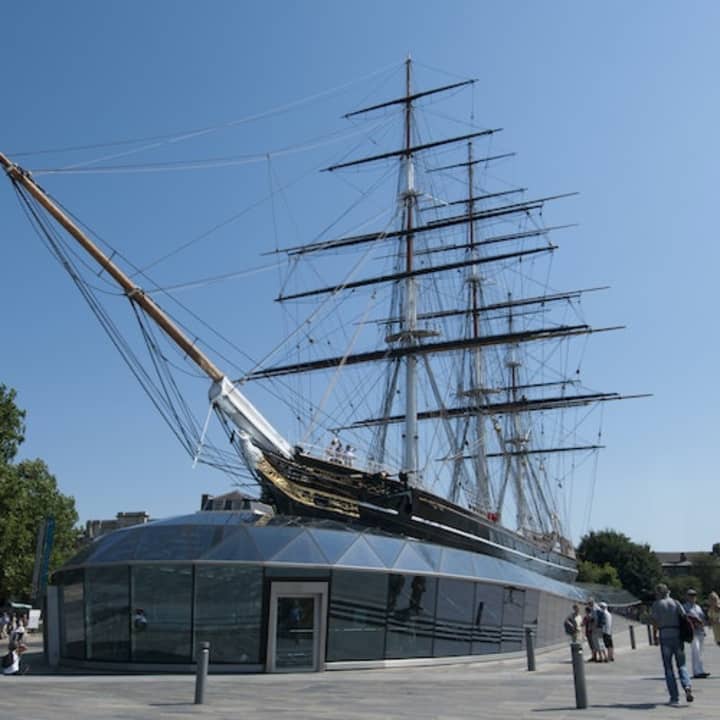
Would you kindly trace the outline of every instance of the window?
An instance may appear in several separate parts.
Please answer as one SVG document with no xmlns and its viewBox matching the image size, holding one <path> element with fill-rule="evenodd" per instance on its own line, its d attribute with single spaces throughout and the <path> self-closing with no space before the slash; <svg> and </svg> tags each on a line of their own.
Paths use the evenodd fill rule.
<svg viewBox="0 0 720 720">
<path fill-rule="evenodd" d="M 192 568 L 188 565 L 142 565 L 132 567 L 132 612 L 134 617 L 131 634 L 131 653 L 133 662 L 189 662 L 191 658 L 191 618 Z M 143 622 L 138 617 L 138 610 L 142 611 Z"/>
<path fill-rule="evenodd" d="M 62 657 L 77 659 L 85 659 L 84 593 L 84 576 L 82 570 L 75 570 L 62 573 L 61 602 L 61 649 L 60 653 Z"/>
<path fill-rule="evenodd" d="M 244 663 L 255 664 L 260 662 L 263 586 L 262 567 L 201 565 L 196 567 L 195 614 L 195 644 L 205 641 L 210 642 L 210 658 L 213 663 Z"/>
<path fill-rule="evenodd" d="M 475 589 L 473 582 L 458 579 L 440 578 L 438 582 L 437 605 L 435 631 L 434 656 L 470 655 L 473 626 L 474 593 Z"/>
<path fill-rule="evenodd" d="M 113 661 L 128 661 L 130 656 L 130 647 L 129 568 L 126 566 L 87 568 L 86 573 L 87 637 L 87 659 Z"/>
<path fill-rule="evenodd" d="M 388 576 L 384 573 L 360 572 L 335 570 L 332 577 L 329 616 L 327 657 L 328 661 L 382 659 L 384 649 Z"/>
<path fill-rule="evenodd" d="M 388 625 L 386 645 L 386 658 L 428 657 L 432 655 L 432 647 L 437 579 L 423 575 L 409 575 L 391 574 L 388 581 L 387 621 Z"/>
</svg>

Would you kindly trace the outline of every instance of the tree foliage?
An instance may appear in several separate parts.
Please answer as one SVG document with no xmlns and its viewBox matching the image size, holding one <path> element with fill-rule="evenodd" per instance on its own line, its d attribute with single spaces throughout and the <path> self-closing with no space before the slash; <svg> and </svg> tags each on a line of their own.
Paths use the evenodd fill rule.
<svg viewBox="0 0 720 720">
<path fill-rule="evenodd" d="M 601 565 L 588 561 L 578 561 L 578 574 L 577 578 L 578 582 L 597 584 L 605 585 L 618 588 L 622 586 L 617 570 L 607 562 Z"/>
<path fill-rule="evenodd" d="M 577 551 L 578 559 L 602 566 L 606 563 L 616 569 L 621 583 L 624 588 L 640 599 L 652 598 L 656 584 L 661 581 L 663 576 L 661 564 L 649 546 L 635 543 L 622 533 L 610 530 L 591 532 L 583 537 Z"/>
<path fill-rule="evenodd" d="M 13 461 L 19 446 L 23 441 L 25 428 L 24 423 L 25 412 L 19 409 L 15 403 L 16 391 L 12 388 L 8 389 L 4 384 L 0 384 L 0 466 Z"/>
<path fill-rule="evenodd" d="M 47 516 L 55 519 L 54 542 L 49 564 L 49 572 L 60 566 L 76 549 L 79 532 L 75 527 L 78 519 L 74 498 L 61 494 L 56 480 L 42 460 L 25 460 L 15 464 L 11 463 L 23 438 L 24 428 L 22 423 L 25 413 L 14 406 L 15 392 L 0 385 L 0 401 L 3 407 L 0 416 L 0 442 L 2 449 L 0 459 L 0 574 L 0 598 L 27 601 L 30 597 L 38 531 L 43 525 Z"/>
</svg>

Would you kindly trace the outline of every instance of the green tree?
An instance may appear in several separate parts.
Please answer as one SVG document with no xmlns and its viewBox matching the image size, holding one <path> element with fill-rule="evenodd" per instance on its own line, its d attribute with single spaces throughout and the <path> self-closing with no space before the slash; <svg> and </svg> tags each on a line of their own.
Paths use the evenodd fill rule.
<svg viewBox="0 0 720 720">
<path fill-rule="evenodd" d="M 12 388 L 8 389 L 4 384 L 0 384 L 0 464 L 7 464 L 13 460 L 17 452 L 18 446 L 23 442 L 25 429 L 24 422 L 25 412 L 19 409 L 15 403 L 16 391 Z"/>
<path fill-rule="evenodd" d="M 618 588 L 622 586 L 617 570 L 607 562 L 602 565 L 598 565 L 592 562 L 580 560 L 578 564 L 578 574 L 577 578 L 578 582 L 598 584 L 605 585 Z"/>
<path fill-rule="evenodd" d="M 672 597 L 682 602 L 685 600 L 686 592 L 688 588 L 694 588 L 700 593 L 701 583 L 700 578 L 694 575 L 680 575 L 667 578 L 666 581 Z M 699 597 L 697 601 L 702 602 L 702 598 Z"/>
<path fill-rule="evenodd" d="M 704 602 L 711 591 L 715 590 L 720 587 L 720 560 L 712 554 L 708 554 L 707 556 L 699 558 L 693 561 L 692 572 L 698 578 L 699 583 L 694 586 L 699 594 L 698 602 Z"/>
<path fill-rule="evenodd" d="M 0 386 L 0 402 L 2 409 L 0 416 L 0 541 L 0 598 L 28 601 L 30 597 L 38 531 L 43 525 L 47 517 L 53 517 L 55 522 L 54 541 L 49 564 L 50 573 L 57 568 L 76 550 L 79 533 L 75 526 L 78 519 L 74 498 L 61 494 L 56 480 L 42 460 L 25 460 L 15 464 L 11 463 L 23 438 L 24 428 L 22 423 L 25 413 L 14 405 L 14 390 L 6 391 L 5 386 Z"/>
<path fill-rule="evenodd" d="M 607 563 L 616 569 L 622 585 L 627 590 L 640 599 L 648 599 L 654 596 L 654 586 L 663 579 L 661 564 L 649 546 L 635 543 L 623 534 L 612 530 L 605 530 L 597 532 L 591 532 L 583 537 L 577 551 L 578 560 L 588 561 L 601 566 Z"/>
</svg>

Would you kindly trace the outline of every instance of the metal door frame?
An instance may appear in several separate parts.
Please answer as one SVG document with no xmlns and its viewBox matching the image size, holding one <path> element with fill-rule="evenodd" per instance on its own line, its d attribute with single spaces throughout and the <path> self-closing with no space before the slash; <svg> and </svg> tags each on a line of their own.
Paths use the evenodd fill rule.
<svg viewBox="0 0 720 720">
<path fill-rule="evenodd" d="M 266 667 L 266 672 L 271 673 L 294 672 L 319 672 L 325 670 L 325 650 L 327 633 L 328 587 L 328 581 L 273 581 L 271 585 L 268 612 L 268 625 Z M 314 610 L 314 666 L 310 668 L 276 668 L 277 600 L 282 597 L 315 597 Z"/>
</svg>

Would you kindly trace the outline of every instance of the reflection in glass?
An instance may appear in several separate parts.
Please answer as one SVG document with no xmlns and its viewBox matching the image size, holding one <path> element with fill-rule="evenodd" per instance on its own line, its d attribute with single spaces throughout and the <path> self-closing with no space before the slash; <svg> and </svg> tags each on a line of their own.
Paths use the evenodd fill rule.
<svg viewBox="0 0 720 720">
<path fill-rule="evenodd" d="M 328 631 L 328 645 L 327 656 L 329 661 L 382 659 L 384 650 L 386 615 L 386 604 L 388 600 L 388 576 L 384 573 L 359 572 L 336 570 L 333 574 L 331 590 Z"/>
<path fill-rule="evenodd" d="M 314 668 L 315 664 L 314 652 L 315 648 L 315 597 L 311 596 L 287 597 L 277 597 L 277 616 L 275 652 L 275 668 L 280 669 L 291 669 Z"/>
<path fill-rule="evenodd" d="M 88 568 L 86 572 L 86 590 L 88 650 L 88 659 L 111 661 L 129 661 L 129 570 L 127 566 L 114 566 L 112 567 Z"/>
<path fill-rule="evenodd" d="M 132 567 L 132 610 L 135 616 L 141 612 L 147 622 L 134 622 L 131 639 L 133 661 L 156 662 L 189 662 L 191 657 L 191 624 L 192 566 L 174 565 L 147 565 Z"/>
<path fill-rule="evenodd" d="M 202 641 L 209 641 L 212 663 L 260 663 L 261 614 L 262 610 L 262 571 L 261 567 L 202 565 L 196 567 L 195 614 L 195 647 Z"/>
<path fill-rule="evenodd" d="M 438 591 L 435 629 L 434 656 L 438 657 L 470 654 L 473 625 L 474 582 L 448 578 L 439 578 L 438 583 Z"/>
<path fill-rule="evenodd" d="M 83 570 L 74 570 L 63 573 L 62 577 L 61 600 L 61 608 L 60 613 L 63 620 L 61 624 L 61 656 L 76 659 L 85 659 L 84 594 Z"/>
<path fill-rule="evenodd" d="M 505 587 L 503 597 L 503 632 L 502 637 L 501 652 L 516 652 L 522 649 L 524 636 L 523 621 L 523 615 L 525 599 L 525 591 L 517 588 L 509 587 Z"/>
<path fill-rule="evenodd" d="M 474 624 L 472 648 L 472 654 L 486 654 L 500 652 L 502 628 L 503 598 L 503 590 L 501 586 L 482 583 L 477 583 L 474 606 Z"/>
<path fill-rule="evenodd" d="M 433 631 L 435 610 L 436 588 L 436 579 L 422 575 L 401 575 L 393 574 L 389 576 L 388 595 L 388 625 L 386 645 L 386 658 L 428 657 L 432 654 Z"/>
</svg>

